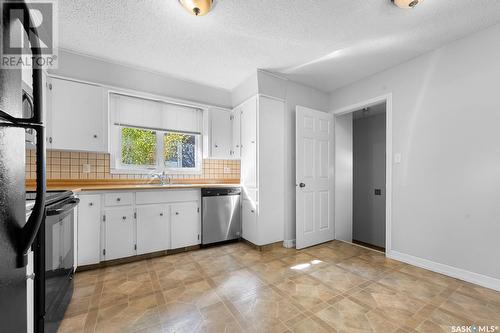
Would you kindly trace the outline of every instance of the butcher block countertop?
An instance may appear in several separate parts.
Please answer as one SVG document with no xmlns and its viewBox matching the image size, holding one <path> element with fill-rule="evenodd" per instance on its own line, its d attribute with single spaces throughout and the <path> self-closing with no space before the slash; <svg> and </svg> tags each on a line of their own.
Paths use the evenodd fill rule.
<svg viewBox="0 0 500 333">
<path fill-rule="evenodd" d="M 52 191 L 69 190 L 75 192 L 110 190 L 138 190 L 161 189 L 178 189 L 201 188 L 228 187 L 240 187 L 239 180 L 228 179 L 223 181 L 224 182 L 198 179 L 194 180 L 188 180 L 184 179 L 180 180 L 174 180 L 174 183 L 165 185 L 161 185 L 157 182 L 145 183 L 144 180 L 58 180 L 47 180 L 47 191 Z M 36 183 L 35 180 L 26 180 L 26 191 L 34 191 Z"/>
</svg>

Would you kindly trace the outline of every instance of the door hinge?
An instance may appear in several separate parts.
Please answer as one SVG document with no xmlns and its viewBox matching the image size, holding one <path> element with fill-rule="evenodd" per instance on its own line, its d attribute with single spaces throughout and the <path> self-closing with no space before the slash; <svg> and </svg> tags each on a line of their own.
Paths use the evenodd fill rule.
<svg viewBox="0 0 500 333">
<path fill-rule="evenodd" d="M 198 240 L 200 240 L 200 235 L 198 233 Z"/>
<path fill-rule="evenodd" d="M 103 218 L 103 222 L 107 221 L 106 220 L 106 216 L 104 213 Z"/>
<path fill-rule="evenodd" d="M 137 212 L 134 212 L 134 219 L 137 219 Z"/>
<path fill-rule="evenodd" d="M 107 255 L 106 254 L 106 249 L 103 249 L 103 256 Z"/>
</svg>

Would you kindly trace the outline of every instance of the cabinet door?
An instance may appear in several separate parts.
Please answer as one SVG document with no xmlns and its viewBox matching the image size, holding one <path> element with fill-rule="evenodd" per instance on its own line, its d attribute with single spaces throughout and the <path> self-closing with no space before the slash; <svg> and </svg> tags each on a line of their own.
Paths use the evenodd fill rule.
<svg viewBox="0 0 500 333">
<path fill-rule="evenodd" d="M 120 209 L 112 209 L 105 211 L 105 260 L 110 260 L 135 255 L 135 250 L 134 231 L 135 227 L 134 212 L 132 208 L 122 208 Z"/>
<path fill-rule="evenodd" d="M 257 187 L 257 107 L 256 100 L 254 99 L 249 101 L 242 106 L 241 123 L 241 181 L 246 187 L 253 188 Z"/>
<path fill-rule="evenodd" d="M 107 120 L 105 104 L 105 97 L 103 89 L 97 86 L 70 81 L 52 78 L 49 85 L 51 121 L 51 137 L 49 140 L 53 149 L 63 149 L 85 151 L 96 151 L 94 152 L 106 151 L 106 124 Z"/>
<path fill-rule="evenodd" d="M 242 200 L 242 237 L 250 242 L 258 245 L 257 238 L 257 207 L 256 203 L 250 200 Z"/>
<path fill-rule="evenodd" d="M 169 249 L 170 241 L 170 234 L 169 211 L 170 207 L 167 205 L 146 205 L 137 207 L 137 254 L 142 254 L 165 250 Z"/>
<path fill-rule="evenodd" d="M 194 202 L 177 203 L 171 205 L 171 244 L 173 249 L 195 245 L 200 244 L 200 226 L 199 201 L 192 201 Z"/>
<path fill-rule="evenodd" d="M 241 109 L 235 109 L 232 113 L 232 119 L 231 117 L 232 123 L 232 157 L 238 159 L 241 157 Z"/>
<path fill-rule="evenodd" d="M 100 259 L 100 232 L 101 210 L 101 196 L 98 194 L 94 195 L 79 195 L 80 202 L 78 208 L 78 223 L 77 246 L 78 265 L 86 265 L 99 263 Z"/>
<path fill-rule="evenodd" d="M 231 158 L 231 144 L 232 134 L 231 113 L 228 111 L 217 109 L 210 109 L 211 117 L 211 158 Z"/>
</svg>

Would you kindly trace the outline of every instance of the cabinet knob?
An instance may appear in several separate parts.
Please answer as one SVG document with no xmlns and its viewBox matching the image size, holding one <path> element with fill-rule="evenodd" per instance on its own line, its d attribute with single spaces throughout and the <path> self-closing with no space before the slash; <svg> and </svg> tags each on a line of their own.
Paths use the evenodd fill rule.
<svg viewBox="0 0 500 333">
<path fill-rule="evenodd" d="M 93 206 L 93 203 L 91 202 L 90 201 L 89 206 Z"/>
<path fill-rule="evenodd" d="M 179 212 L 174 213 L 177 215 L 179 215 Z"/>
<path fill-rule="evenodd" d="M 163 213 L 160 213 L 160 216 L 163 216 Z"/>
<path fill-rule="evenodd" d="M 121 202 L 121 197 L 120 199 L 119 197 L 115 200 L 119 202 L 120 200 Z"/>
<path fill-rule="evenodd" d="M 54 138 L 50 137 L 48 139 L 49 143 L 52 143 L 53 139 Z"/>
<path fill-rule="evenodd" d="M 239 148 L 240 146 L 241 145 L 236 145 L 236 148 Z"/>
<path fill-rule="evenodd" d="M 252 208 L 251 213 L 255 213 L 255 209 L 254 211 Z"/>
<path fill-rule="evenodd" d="M 218 145 L 217 144 L 213 145 L 216 147 L 214 148 L 218 148 Z"/>
<path fill-rule="evenodd" d="M 98 138 L 98 135 L 96 134 L 93 135 L 94 138 Z"/>
<path fill-rule="evenodd" d="M 123 216 L 122 219 L 125 220 L 126 220 L 126 216 Z"/>
</svg>

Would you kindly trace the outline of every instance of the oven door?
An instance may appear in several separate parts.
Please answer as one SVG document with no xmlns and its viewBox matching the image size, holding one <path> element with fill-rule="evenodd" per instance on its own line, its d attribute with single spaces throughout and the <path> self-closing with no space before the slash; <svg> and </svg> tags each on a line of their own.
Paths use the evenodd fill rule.
<svg viewBox="0 0 500 333">
<path fill-rule="evenodd" d="M 45 294 L 45 311 L 44 322 L 45 332 L 56 332 L 65 312 L 71 298 L 73 287 L 72 281 L 74 270 L 74 231 L 75 209 L 78 204 L 79 199 L 71 197 L 58 203 L 48 206 L 46 212 L 46 217 L 44 222 L 45 272 L 44 286 Z"/>
</svg>

